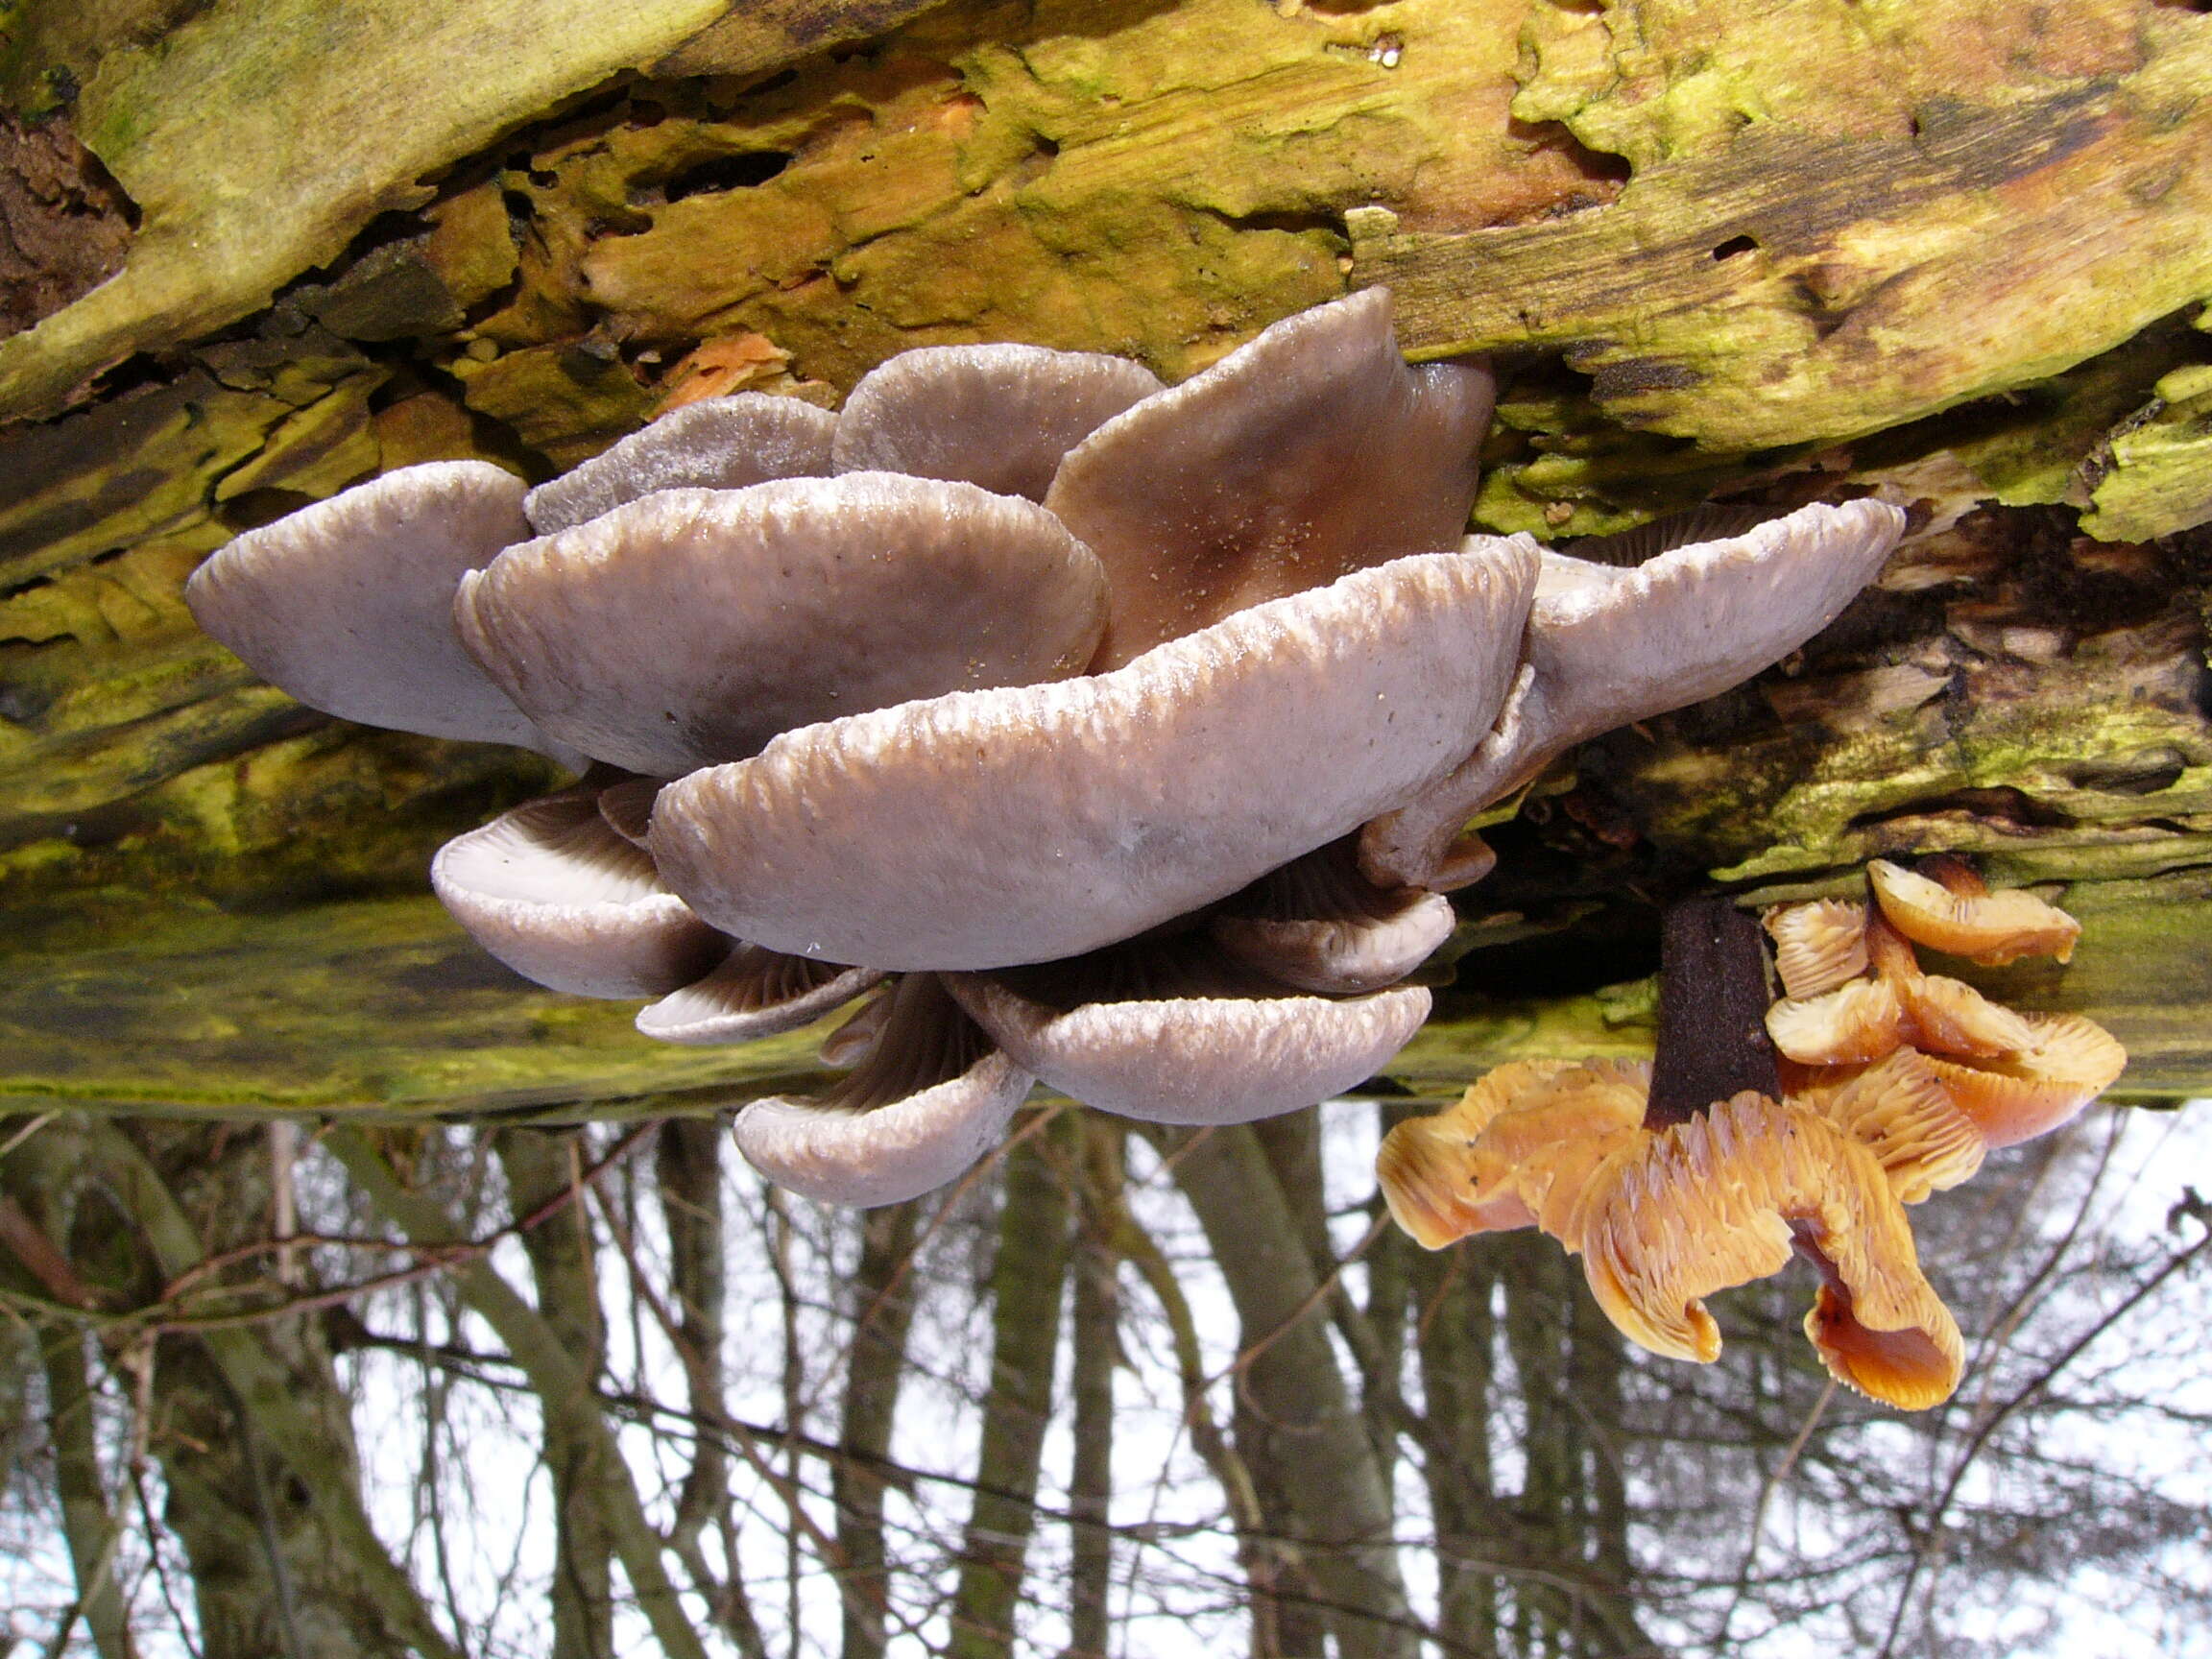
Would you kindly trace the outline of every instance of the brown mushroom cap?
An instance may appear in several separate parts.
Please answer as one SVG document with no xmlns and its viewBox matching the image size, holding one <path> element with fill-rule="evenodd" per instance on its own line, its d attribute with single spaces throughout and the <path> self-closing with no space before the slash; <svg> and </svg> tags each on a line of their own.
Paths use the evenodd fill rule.
<svg viewBox="0 0 2212 1659">
<path fill-rule="evenodd" d="M 1239 974 L 1196 972 L 1207 983 L 1199 994 L 1085 997 L 1070 987 L 1070 965 L 1056 965 L 1030 974 L 945 974 L 946 985 L 979 1025 L 1025 1070 L 1085 1105 L 1141 1120 L 1190 1124 L 1238 1123 L 1299 1110 L 1334 1096 L 1374 1074 L 1419 1031 L 1431 1009 L 1431 995 L 1425 988 L 1402 987 L 1341 999 L 1238 989 Z M 1204 950 L 1188 939 L 1168 942 L 1166 950 Z"/>
<path fill-rule="evenodd" d="M 572 530 L 518 545 L 463 583 L 454 610 L 461 636 L 493 680 L 547 730 L 592 757 L 651 776 L 669 777 L 752 754 L 784 729 L 961 688 L 1037 682 L 1080 670 L 1102 626 L 1103 582 L 1095 560 L 1041 508 L 962 484 L 868 472 L 768 482 L 740 492 L 664 491 L 614 509 Z"/>
<path fill-rule="evenodd" d="M 2079 921 L 2023 889 L 1960 893 L 1948 890 L 1939 882 L 1879 858 L 1867 865 L 1868 878 L 1885 918 L 1903 935 L 1918 944 L 1991 966 L 2004 965 L 2026 955 L 2053 955 L 2061 963 L 2068 961 L 2081 929 Z"/>
<path fill-rule="evenodd" d="M 998 1144 L 1033 1082 L 963 1016 L 931 974 L 907 975 L 889 991 L 890 1010 L 854 1070 L 818 1102 L 781 1096 L 755 1100 L 742 1109 L 733 1127 L 737 1145 L 749 1162 L 777 1184 L 826 1202 L 872 1208 L 921 1195 L 957 1177 Z"/>
<path fill-rule="evenodd" d="M 642 848 L 647 836 L 652 806 L 663 782 L 661 779 L 631 776 L 602 786 L 597 797 L 598 809 L 610 827 L 625 839 Z"/>
<path fill-rule="evenodd" d="M 835 472 L 876 469 L 972 483 L 992 492 L 1042 502 L 1064 455 L 1104 422 L 1163 388 L 1159 379 L 1138 363 L 1112 355 L 1062 351 L 1025 345 L 974 345 L 917 349 L 892 358 L 856 383 L 838 419 L 831 462 Z"/>
<path fill-rule="evenodd" d="M 548 741 L 478 666 L 456 637 L 451 612 L 457 582 L 530 534 L 522 513 L 524 487 L 515 476 L 485 463 L 461 460 L 400 469 L 236 538 L 204 562 L 186 586 L 185 598 L 201 627 L 265 678 L 311 707 L 349 720 L 429 735 L 549 748 Z"/>
<path fill-rule="evenodd" d="M 885 978 L 881 971 L 815 962 L 738 943 L 721 964 L 704 977 L 672 992 L 639 1012 L 635 1024 L 641 1034 L 663 1042 L 694 1046 L 741 1044 L 805 1026 L 859 996 Z"/>
<path fill-rule="evenodd" d="M 487 951 L 528 979 L 571 995 L 610 998 L 663 996 L 706 975 L 731 946 L 660 883 L 647 854 L 617 835 L 599 815 L 595 788 L 581 787 L 528 803 L 444 845 L 431 863 L 432 886 L 447 909 Z"/>
<path fill-rule="evenodd" d="M 1745 1093 L 1655 1137 L 1645 1149 L 1608 1165 L 1591 1183 L 1564 1242 L 1582 1253 L 1589 1283 L 1602 1309 L 1623 1334 L 1656 1353 L 1708 1363 L 1719 1356 L 1719 1334 L 1701 1299 L 1714 1291 L 1778 1272 L 1798 1246 L 1821 1266 L 1826 1281 L 1805 1328 L 1833 1375 L 1855 1388 L 1911 1410 L 1947 1399 L 1962 1368 L 1962 1344 L 1956 1324 L 1920 1272 L 1910 1228 L 1874 1154 L 1810 1111 Z"/>
<path fill-rule="evenodd" d="M 1485 558 L 1434 554 L 1355 574 L 1322 589 L 1251 609 L 1107 674 L 1064 683 L 939 697 L 784 733 L 754 760 L 696 772 L 661 791 L 649 840 L 664 878 L 735 935 L 799 954 L 899 968 L 990 968 L 1080 954 L 1201 907 L 1353 829 L 1450 764 L 1489 722 L 1510 668 L 1534 555 L 1510 546 Z"/>
<path fill-rule="evenodd" d="M 1989 999 L 1961 981 L 1939 975 L 1926 975 L 1902 982 L 1905 1016 L 1905 1042 L 1925 1052 L 1960 1056 L 1990 1057 L 2010 1054 L 2029 1047 L 2034 1040 L 2032 1027 L 2023 1016 Z"/>
<path fill-rule="evenodd" d="M 1878 572 L 1905 528 L 1905 514 L 1884 503 L 1862 499 L 1839 506 L 1809 506 L 1743 535 L 1671 551 L 1633 570 L 1593 566 L 1571 583 L 1552 578 L 1541 588 L 1531 610 L 1526 654 L 1529 671 L 1503 711 L 1498 739 L 1481 745 L 1461 767 L 1362 834 L 1361 866 L 1381 884 L 1449 886 L 1452 843 L 1474 813 L 1518 787 L 1566 748 L 1614 728 L 1715 695 L 1767 666 L 1827 626 Z"/>
<path fill-rule="evenodd" d="M 1156 646 L 1252 605 L 1333 581 L 1346 572 L 1455 545 L 1475 497 L 1478 449 L 1491 412 L 1495 384 L 1485 365 L 1462 361 L 1407 369 L 1394 341 L 1388 290 L 1372 288 L 1276 324 L 1211 369 L 1111 420 L 1067 455 L 1045 501 L 1105 563 L 1111 590 L 1110 622 L 1094 668 L 1117 667 Z"/>
<path fill-rule="evenodd" d="M 673 410 L 562 476 L 529 492 L 522 505 L 534 533 L 542 537 L 574 527 L 628 502 L 658 491 L 685 488 L 738 489 L 773 479 L 828 473 L 836 417 L 795 398 L 747 393 L 692 403 Z"/>
</svg>

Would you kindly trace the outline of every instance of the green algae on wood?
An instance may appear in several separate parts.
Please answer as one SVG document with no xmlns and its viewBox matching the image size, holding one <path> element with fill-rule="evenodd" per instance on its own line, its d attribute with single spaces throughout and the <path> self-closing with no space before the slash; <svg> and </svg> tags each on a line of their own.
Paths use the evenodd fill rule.
<svg viewBox="0 0 2212 1659">
<path fill-rule="evenodd" d="M 1524 119 L 1560 121 L 1589 147 L 1626 156 L 1633 172 L 1615 200 L 1551 220 L 1443 234 L 1405 229 L 1354 240 L 1355 281 L 1390 283 L 1401 301 L 1401 335 L 1418 356 L 1507 346 L 1559 347 L 1592 380 L 1593 398 L 1620 421 L 1727 452 L 1855 436 L 2050 375 L 2119 343 L 2212 289 L 2212 178 L 2194 163 L 2212 136 L 2212 18 L 2149 0 L 2036 10 L 1976 0 L 1856 5 L 1835 0 L 1774 8 L 1622 0 L 1599 9 L 1539 0 L 1527 38 L 1532 64 L 1514 110 Z"/>
<path fill-rule="evenodd" d="M 653 124 L 614 124 L 540 150 L 510 181 L 560 252 L 530 270 L 512 308 L 478 325 L 505 349 L 586 335 L 656 348 L 747 329 L 791 352 L 805 376 L 846 386 L 885 357 L 914 346 L 1000 339 L 1136 355 L 1172 378 L 1189 374 L 1272 321 L 1343 290 L 1341 211 L 1381 196 L 1422 224 L 1544 210 L 1585 183 L 1573 158 L 1513 133 L 1506 113 L 1522 0 L 1408 0 L 1351 14 L 1226 0 L 1178 4 L 998 5 L 942 11 L 842 63 L 816 63 L 728 110 L 673 105 Z"/>
<path fill-rule="evenodd" d="M 630 1028 L 635 1004 L 582 1001 L 529 986 L 486 958 L 427 898 L 404 898 L 235 914 L 205 904 L 137 905 L 118 898 L 39 917 L 0 953 L 0 1109 L 239 1118 L 298 1116 L 397 1123 L 459 1115 L 550 1122 L 714 1112 L 762 1094 L 819 1087 L 829 1076 L 813 1054 L 820 1028 L 733 1048 L 681 1048 L 649 1042 Z M 2075 963 L 1963 973 L 2023 1008 L 2090 1010 L 2128 1045 L 2133 1062 L 2120 1094 L 2145 1099 L 2212 1089 L 2212 1033 L 2200 1014 L 2212 1001 L 2212 966 L 2199 946 L 2212 921 L 2212 876 L 2198 870 L 2142 881 L 2075 882 L 2063 897 L 2087 928 Z M 1389 1080 L 1425 1097 L 1447 1097 L 1507 1059 L 1646 1054 L 1650 1041 L 1648 999 L 1634 983 L 1589 995 L 1532 1000 L 1458 998 L 1384 1070 Z"/>
<path fill-rule="evenodd" d="M 630 1028 L 636 1005 L 590 1002 L 532 987 L 485 956 L 427 896 L 244 912 L 201 903 L 151 904 L 86 899 L 35 920 L 0 951 L 1 1107 L 225 1117 L 306 1114 L 407 1120 L 445 1114 L 525 1114 L 592 1102 L 592 1116 L 664 1115 L 659 1097 L 713 1089 L 740 1098 L 811 1070 L 814 1032 L 732 1048 L 678 1048 L 651 1042 Z"/>
<path fill-rule="evenodd" d="M 1542 998 L 1457 999 L 1449 1015 L 1432 1018 L 1385 1070 L 1386 1077 L 1425 1098 L 1453 1099 L 1487 1071 L 1514 1060 L 1598 1057 L 1630 1059 L 1648 1057 L 1653 1040 L 1652 1000 L 1636 997 L 1637 986 L 1623 986 L 1583 996 Z"/>
<path fill-rule="evenodd" d="M 2062 511 L 1989 509 L 1907 542 L 1880 583 L 1789 665 L 1708 703 L 1599 740 L 1579 760 L 1650 841 L 1719 881 L 1774 882 L 1804 873 L 1853 868 L 1868 858 L 1941 849 L 2003 855 L 2018 878 L 2149 875 L 2212 856 L 2212 733 L 2203 608 L 2212 571 L 2212 537 L 2200 530 L 2155 545 L 2101 544 L 2074 534 Z"/>
<path fill-rule="evenodd" d="M 128 355 L 194 338 L 258 308 L 283 281 L 329 259 L 379 210 L 417 206 L 430 195 L 419 180 L 610 76 L 667 55 L 719 20 L 732 43 L 753 32 L 764 61 L 847 36 L 849 12 L 871 29 L 921 6 L 780 3 L 752 19 L 719 0 L 651 0 L 612 8 L 569 0 L 494 0 L 457 8 L 431 0 L 272 0 L 267 5 L 216 5 L 144 39 L 110 44 L 85 80 L 77 111 L 79 134 L 129 194 L 142 215 L 122 271 L 106 284 L 0 346 L 0 418 L 49 414 L 84 383 Z"/>
<path fill-rule="evenodd" d="M 2212 365 L 2197 364 L 2172 372 L 2156 383 L 2155 401 L 2112 432 L 2108 463 L 2091 494 L 2091 510 L 2081 519 L 2084 531 L 2110 541 L 2140 541 L 2167 535 L 2212 517 Z"/>
<path fill-rule="evenodd" d="M 430 849 L 487 805 L 515 798 L 513 785 L 549 776 L 536 757 L 339 728 L 259 682 L 197 629 L 180 589 L 199 561 L 231 535 L 234 514 L 266 495 L 281 503 L 327 493 L 377 466 L 396 422 L 370 410 L 387 373 L 326 332 L 295 325 L 207 348 L 180 377 L 0 440 L 0 472 L 26 482 L 0 509 L 0 891 L 14 894 L 113 881 L 296 892 L 316 882 L 419 880 Z"/>
</svg>

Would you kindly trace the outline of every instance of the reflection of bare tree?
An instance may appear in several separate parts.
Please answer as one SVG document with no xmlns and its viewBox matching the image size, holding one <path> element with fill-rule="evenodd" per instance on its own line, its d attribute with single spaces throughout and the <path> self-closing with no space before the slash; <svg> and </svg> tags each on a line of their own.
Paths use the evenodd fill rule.
<svg viewBox="0 0 2212 1659">
<path fill-rule="evenodd" d="M 279 1249 L 281 1180 L 263 1131 L 59 1119 L 0 1124 L 0 1439 L 11 1634 L 55 1655 L 469 1654 L 1142 1653 L 1237 1645 L 1259 1656 L 1756 1654 L 1814 1637 L 1867 1654 L 2053 1650 L 2091 1587 L 2130 1628 L 2202 1620 L 2212 1603 L 2200 1486 L 2212 1434 L 2201 1374 L 2206 1214 L 2168 1165 L 2140 1171 L 2166 1119 L 2117 1113 L 1926 1208 L 1923 1249 L 1977 1345 L 1967 1384 L 1945 1409 L 1911 1421 L 1837 1394 L 1804 1357 L 1795 1285 L 1750 1286 L 1720 1309 L 1730 1344 L 1719 1366 L 1692 1370 L 1626 1351 L 1557 1253 L 1507 1235 L 1430 1256 L 1380 1227 L 1361 1151 L 1381 1126 L 1367 1107 L 1250 1127 L 1135 1136 L 1094 1116 L 1046 1113 L 996 1168 L 950 1194 L 859 1216 L 772 1200 L 703 1120 L 642 1131 L 325 1131 L 297 1167 L 297 1239 Z M 2174 1205 L 2171 1231 L 2104 1219 L 2129 1193 L 2137 1211 Z"/>
</svg>

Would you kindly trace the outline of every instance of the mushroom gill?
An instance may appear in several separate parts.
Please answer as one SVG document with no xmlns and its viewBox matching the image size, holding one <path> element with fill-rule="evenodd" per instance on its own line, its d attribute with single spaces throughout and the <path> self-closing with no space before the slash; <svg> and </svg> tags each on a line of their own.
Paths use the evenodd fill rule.
<svg viewBox="0 0 2212 1659">
<path fill-rule="evenodd" d="M 1384 1139 L 1376 1168 L 1394 1219 L 1426 1248 L 1441 1248 L 1469 1234 L 1535 1225 L 1582 1259 L 1592 1293 L 1614 1325 L 1638 1344 L 1663 1356 L 1710 1363 L 1721 1341 L 1703 1297 L 1780 1271 L 1795 1254 L 1812 1261 L 1823 1280 L 1805 1328 L 1829 1371 L 1862 1392 L 1911 1410 L 1947 1398 L 1959 1377 L 1963 1348 L 1955 1323 L 1922 1275 L 1899 1197 L 1877 1155 L 1814 1107 L 1746 1092 L 1660 1130 L 1645 1125 L 1650 1068 L 1595 1062 L 1514 1062 L 1484 1076 L 1451 1112 L 1399 1123 Z"/>
<path fill-rule="evenodd" d="M 708 974 L 729 950 L 730 941 L 711 928 L 661 883 L 647 854 L 617 834 L 599 813 L 597 788 L 588 783 L 525 804 L 445 844 L 433 859 L 430 881 L 446 909 L 488 952 L 534 982 L 573 995 L 616 999 L 665 995 Z"/>
<path fill-rule="evenodd" d="M 1452 1110 L 1394 1126 L 1379 1151 L 1377 1175 L 1395 1220 L 1423 1245 L 1438 1249 L 1471 1233 L 1535 1225 L 1581 1257 L 1593 1294 L 1617 1328 L 1652 1352 L 1710 1362 L 1721 1338 L 1703 1298 L 1806 1259 L 1821 1280 L 1805 1330 L 1831 1375 L 1871 1396 L 1911 1410 L 1937 1404 L 1957 1387 L 1964 1349 L 1956 1324 L 1921 1272 L 1904 1208 L 1972 1178 L 1989 1151 L 2058 1125 L 2118 1077 L 2126 1054 L 2103 1028 L 2077 1015 L 2020 1014 L 1920 968 L 1911 941 L 1888 918 L 1889 895 L 1903 892 L 1915 928 L 1947 927 L 1943 937 L 1997 960 L 2072 948 L 2079 927 L 2042 901 L 2007 904 L 1956 858 L 1875 872 L 1873 904 L 1827 901 L 1771 908 L 1765 918 L 1790 995 L 1769 1006 L 1758 928 L 1723 900 L 1691 899 L 1668 906 L 1664 923 L 1657 1053 L 1638 1073 L 1598 1062 L 1519 1061 L 1491 1071 Z M 1916 882 L 1973 902 L 1942 905 Z M 1723 1078 L 1766 1077 L 1755 1089 Z"/>
<path fill-rule="evenodd" d="M 1516 1061 L 1486 1073 L 1446 1113 L 1403 1120 L 1384 1137 L 1377 1158 L 1378 1178 L 1394 1220 L 1427 1249 L 1440 1249 L 1471 1234 L 1537 1225 L 1543 1214 L 1563 1215 L 1599 1162 L 1641 1140 L 1650 1074 L 1649 1064 L 1595 1061 Z"/>
<path fill-rule="evenodd" d="M 1797 1253 L 1814 1262 L 1823 1281 L 1804 1329 L 1832 1375 L 1863 1392 L 1906 1409 L 1921 1409 L 1950 1396 L 1961 1370 L 1963 1346 L 1957 1325 L 1922 1274 L 1904 1212 L 1873 1154 L 1824 1119 L 1792 1104 L 1745 1093 L 1653 1138 L 1631 1155 L 1615 1159 L 1590 1182 L 1561 1241 L 1583 1256 L 1587 1279 L 1598 1301 L 1620 1330 L 1655 1353 L 1701 1361 L 1717 1358 L 1721 1341 L 1703 1297 L 1777 1272 Z"/>
<path fill-rule="evenodd" d="M 1865 916 L 1864 935 L 1870 976 L 1852 978 L 1815 996 L 1784 998 L 1772 1006 L 1766 1021 L 1770 1035 L 1784 1056 L 1805 1065 L 1824 1066 L 1871 1062 L 1906 1046 L 1955 1055 L 1994 1056 L 2014 1052 L 2031 1043 L 2030 1029 L 2022 1017 L 1955 978 L 1923 974 L 1910 946 L 1880 913 Z"/>
<path fill-rule="evenodd" d="M 1833 990 L 1868 971 L 1865 904 L 1840 900 L 1826 899 L 1809 902 L 1772 906 L 1767 912 L 1763 921 L 1775 945 L 1775 965 L 1788 998 L 1808 999 Z"/>
<path fill-rule="evenodd" d="M 1348 836 L 1280 867 L 1229 900 L 1208 919 L 1210 936 L 1229 956 L 1248 969 L 1302 990 L 1335 995 L 1379 990 L 1397 983 L 1422 965 L 1451 937 L 1456 916 L 1445 896 L 1419 889 L 1382 890 L 1358 870 L 1355 840 Z"/>
</svg>

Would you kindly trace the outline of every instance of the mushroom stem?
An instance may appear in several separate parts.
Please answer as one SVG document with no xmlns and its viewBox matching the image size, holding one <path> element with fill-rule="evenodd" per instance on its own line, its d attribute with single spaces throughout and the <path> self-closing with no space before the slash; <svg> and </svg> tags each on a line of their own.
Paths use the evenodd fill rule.
<svg viewBox="0 0 2212 1659">
<path fill-rule="evenodd" d="M 1870 971 L 1879 979 L 1907 982 L 1924 977 L 1911 943 L 1887 919 L 1877 904 L 1869 904 L 1866 926 L 1866 952 Z"/>
<path fill-rule="evenodd" d="M 1774 1098 L 1781 1097 L 1777 1054 L 1765 1027 L 1765 1014 L 1773 997 L 1767 978 L 1767 957 L 1757 920 L 1720 897 L 1702 897 L 1670 905 L 1663 922 L 1658 1030 L 1645 1127 L 1655 1131 L 1692 1120 L 1713 1104 L 1747 1091 Z"/>
</svg>

